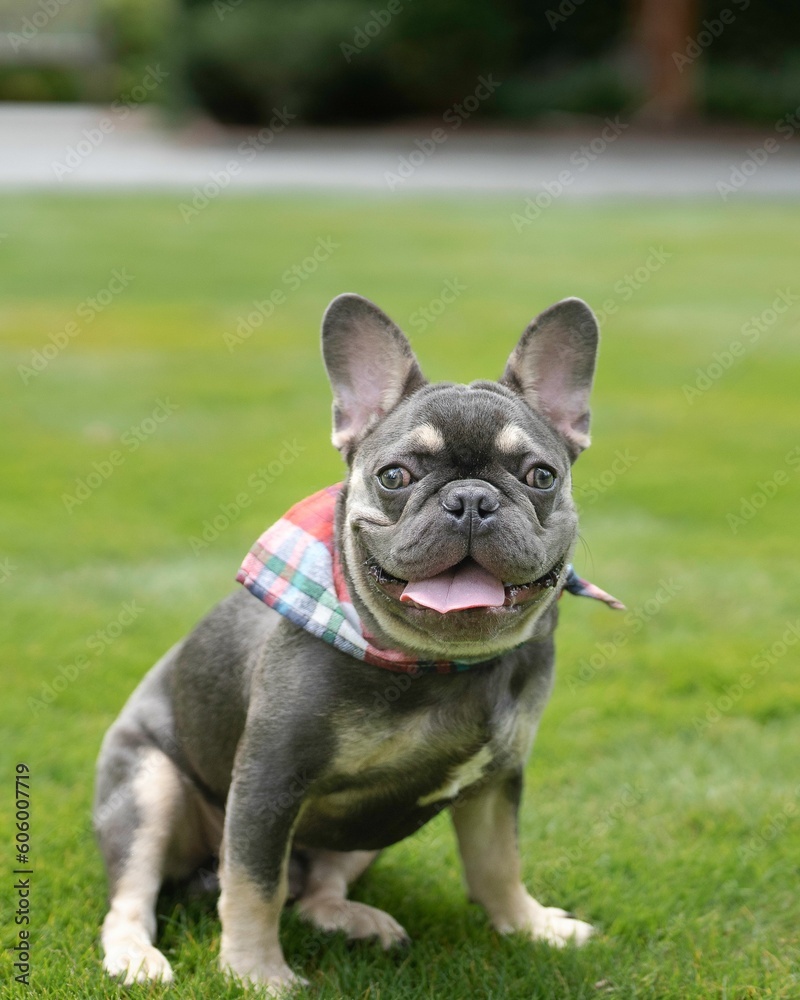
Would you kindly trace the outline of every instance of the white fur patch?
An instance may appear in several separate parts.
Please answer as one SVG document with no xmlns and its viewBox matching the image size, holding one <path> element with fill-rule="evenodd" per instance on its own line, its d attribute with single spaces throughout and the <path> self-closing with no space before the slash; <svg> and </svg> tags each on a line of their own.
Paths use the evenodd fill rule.
<svg viewBox="0 0 800 1000">
<path fill-rule="evenodd" d="M 481 779 L 487 766 L 491 763 L 493 756 L 490 746 L 484 746 L 476 755 L 452 770 L 444 784 L 441 788 L 418 799 L 417 806 L 425 806 L 441 800 L 455 798 L 461 790 L 468 787 Z"/>
<path fill-rule="evenodd" d="M 508 423 L 500 430 L 495 439 L 495 444 L 498 449 L 506 453 L 512 453 L 524 451 L 530 451 L 533 447 L 533 442 L 530 437 L 522 428 L 517 425 L 512 423 Z"/>
<path fill-rule="evenodd" d="M 445 440 L 440 431 L 430 423 L 425 423 L 415 428 L 401 443 L 401 447 L 413 451 L 436 453 L 445 450 Z"/>
</svg>

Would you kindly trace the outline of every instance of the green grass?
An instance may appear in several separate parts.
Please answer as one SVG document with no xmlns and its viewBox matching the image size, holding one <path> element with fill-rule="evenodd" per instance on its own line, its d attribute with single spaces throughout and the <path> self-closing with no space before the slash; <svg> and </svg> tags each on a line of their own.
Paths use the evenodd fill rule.
<svg viewBox="0 0 800 1000">
<path fill-rule="evenodd" d="M 24 761 L 32 771 L 32 994 L 41 999 L 125 995 L 100 979 L 97 930 L 105 908 L 105 881 L 89 822 L 93 764 L 102 734 L 148 666 L 224 593 L 253 538 L 295 500 L 341 476 L 339 458 L 327 443 L 330 402 L 318 354 L 318 318 L 330 297 L 347 289 L 372 297 L 407 328 L 429 377 L 463 380 L 496 375 L 529 316 L 562 296 L 576 294 L 608 312 L 594 402 L 593 445 L 574 470 L 583 523 L 577 568 L 628 602 L 629 616 L 570 599 L 563 601 L 558 682 L 529 767 L 521 835 L 527 882 L 538 897 L 596 923 L 600 933 L 585 949 L 560 952 L 495 935 L 479 911 L 464 902 L 453 838 L 445 818 L 385 853 L 356 890 L 359 898 L 392 911 L 415 940 L 399 958 L 318 935 L 287 914 L 282 932 L 288 959 L 321 998 L 710 998 L 799 997 L 797 872 L 800 861 L 797 715 L 800 702 L 796 642 L 797 607 L 798 415 L 800 301 L 753 341 L 743 326 L 785 290 L 800 296 L 796 254 L 800 206 L 741 202 L 556 204 L 518 235 L 509 221 L 522 199 L 220 198 L 186 226 L 171 196 L 0 198 L 3 489 L 0 493 L 2 804 L 3 886 L 12 900 L 13 765 Z M 178 891 L 161 903 L 159 937 L 177 973 L 173 989 L 135 987 L 129 996 L 240 996 L 216 971 L 219 928 L 211 900 L 189 900 Z M 109 307 L 88 321 L 44 370 L 24 383 L 18 371 L 107 284 L 115 267 L 134 276 Z M 276 288 L 287 293 L 274 315 L 232 352 L 222 341 L 241 315 Z M 321 236 L 340 245 L 295 292 L 280 277 L 312 251 Z M 684 389 L 737 341 L 746 351 L 700 396 L 688 402 Z M 467 287 L 425 331 L 414 318 L 451 278 Z M 64 499 L 116 450 L 121 461 L 89 497 L 68 511 Z M 205 549 L 189 542 L 242 492 L 248 502 Z M 653 247 L 671 254 L 634 293 L 615 285 L 644 266 Z M 15 993 L 10 955 L 16 929 L 9 917 L 3 924 L 2 994 Z M 274 481 L 259 494 L 248 479 L 271 462 Z M 175 408 L 162 423 L 145 422 L 163 405 Z M 729 523 L 753 495 L 753 516 Z"/>
</svg>

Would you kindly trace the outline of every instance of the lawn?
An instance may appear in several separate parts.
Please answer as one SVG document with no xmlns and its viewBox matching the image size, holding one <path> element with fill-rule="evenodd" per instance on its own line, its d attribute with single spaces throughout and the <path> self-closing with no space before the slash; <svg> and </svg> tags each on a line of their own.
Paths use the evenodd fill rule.
<svg viewBox="0 0 800 1000">
<path fill-rule="evenodd" d="M 319 998 L 514 998 L 534 1000 L 798 997 L 800 821 L 797 526 L 800 460 L 800 286 L 797 257 L 800 206 L 775 202 L 554 204 L 531 225 L 514 227 L 523 199 L 222 197 L 185 224 L 175 195 L 0 198 L 2 481 L 0 520 L 2 811 L 5 913 L 0 993 L 24 994 L 14 982 L 14 777 L 17 764 L 30 769 L 31 995 L 44 999 L 126 995 L 101 977 L 97 932 L 105 906 L 105 879 L 89 826 L 93 767 L 101 736 L 147 667 L 230 589 L 241 558 L 257 535 L 294 501 L 342 476 L 339 458 L 328 443 L 330 400 L 318 353 L 318 324 L 327 301 L 340 291 L 357 291 L 376 301 L 407 329 L 428 377 L 464 380 L 497 375 L 522 328 L 535 312 L 565 295 L 581 295 L 604 314 L 604 334 L 594 399 L 593 446 L 575 466 L 575 488 L 583 519 L 577 569 L 628 603 L 628 613 L 565 598 L 560 631 L 559 677 L 530 762 L 520 833 L 528 885 L 543 902 L 566 907 L 599 928 L 587 948 L 560 952 L 495 935 L 478 909 L 464 902 L 453 838 L 446 816 L 383 855 L 357 888 L 357 897 L 393 912 L 415 940 L 399 957 L 316 933 L 287 913 L 282 929 L 287 958 Z M 159 939 L 176 971 L 175 987 L 135 987 L 130 997 L 242 996 L 216 969 L 219 932 L 213 901 L 174 891 L 159 906 Z"/>
</svg>

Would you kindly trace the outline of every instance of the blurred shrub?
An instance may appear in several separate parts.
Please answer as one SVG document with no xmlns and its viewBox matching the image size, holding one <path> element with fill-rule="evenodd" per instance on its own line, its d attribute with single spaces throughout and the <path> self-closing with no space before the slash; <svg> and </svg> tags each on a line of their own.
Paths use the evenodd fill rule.
<svg viewBox="0 0 800 1000">
<path fill-rule="evenodd" d="M 116 99 L 139 88 L 151 65 L 161 64 L 166 72 L 165 81 L 142 98 L 169 103 L 173 110 L 201 109 L 224 123 L 266 125 L 276 108 L 286 108 L 301 121 L 323 124 L 387 122 L 413 116 L 436 116 L 474 91 L 479 76 L 491 74 L 503 83 L 475 114 L 503 120 L 533 121 L 556 113 L 598 115 L 635 112 L 642 98 L 641 61 L 632 56 L 630 23 L 635 0 L 362 0 L 84 0 L 107 57 L 98 68 L 55 65 L 0 65 L 0 99 L 31 100 Z M 741 10 L 741 0 L 728 0 L 736 16 L 698 59 L 699 110 L 710 117 L 771 123 L 794 108 L 800 99 L 800 20 L 796 0 L 775 0 Z M 727 0 L 700 0 L 700 18 L 717 18 Z M 17 18 L 20 0 L 0 0 Z"/>
<path fill-rule="evenodd" d="M 710 61 L 703 71 L 703 111 L 710 117 L 732 121 L 749 121 L 771 126 L 788 112 L 800 113 L 800 47 L 793 52 L 788 53 L 776 65 L 766 68 L 752 62 Z"/>
<path fill-rule="evenodd" d="M 180 16 L 177 4 L 169 0 L 99 0 L 99 26 L 102 38 L 108 52 L 111 67 L 109 83 L 111 99 L 134 89 L 148 73 L 148 67 L 164 58 L 171 48 L 170 39 L 178 29 Z M 160 95 L 153 91 L 152 100 L 165 100 L 166 91 Z"/>
<path fill-rule="evenodd" d="M 302 121 L 329 124 L 388 121 L 409 116 L 438 115 L 473 91 L 478 75 L 492 73 L 504 83 L 479 114 L 502 119 L 533 120 L 557 112 L 599 115 L 635 110 L 641 97 L 642 82 L 630 53 L 631 0 L 494 0 L 295 0 L 182 0 L 181 63 L 186 96 L 225 123 L 265 124 L 275 107 L 286 107 Z M 699 111 L 715 117 L 771 121 L 797 104 L 798 18 L 795 0 L 771 0 L 767 13 L 754 4 L 737 15 L 701 59 Z M 702 0 L 699 19 L 719 16 L 720 0 Z"/>
<path fill-rule="evenodd" d="M 286 105 L 292 113 L 310 122 L 346 122 L 387 120 L 404 114 L 438 112 L 472 91 L 480 73 L 504 73 L 513 64 L 516 44 L 513 3 L 486 4 L 483 0 L 375 0 L 184 0 L 184 66 L 189 87 L 200 103 L 223 121 L 253 123 L 268 120 L 272 107 Z"/>
<path fill-rule="evenodd" d="M 83 100 L 106 101 L 123 97 L 140 86 L 152 64 L 163 57 L 170 38 L 177 28 L 177 5 L 170 0 L 61 0 L 56 3 L 39 0 L 0 0 L 0 30 L 9 40 L 0 57 L 0 100 L 65 101 Z M 63 39 L 78 38 L 79 45 L 67 45 L 62 49 L 41 44 L 49 36 Z M 163 99 L 167 88 L 153 88 L 145 93 L 145 101 Z"/>
<path fill-rule="evenodd" d="M 76 101 L 84 96 L 80 81 L 74 70 L 67 67 L 9 66 L 0 66 L 0 101 L 38 101 L 51 102 Z"/>
<path fill-rule="evenodd" d="M 597 115 L 601 116 L 623 112 L 637 103 L 638 87 L 621 69 L 618 60 L 606 58 L 588 58 L 579 62 L 569 61 L 538 75 L 530 73 L 513 78 L 499 91 L 496 109 L 503 117 L 513 120 L 556 118 L 560 115 Z"/>
</svg>

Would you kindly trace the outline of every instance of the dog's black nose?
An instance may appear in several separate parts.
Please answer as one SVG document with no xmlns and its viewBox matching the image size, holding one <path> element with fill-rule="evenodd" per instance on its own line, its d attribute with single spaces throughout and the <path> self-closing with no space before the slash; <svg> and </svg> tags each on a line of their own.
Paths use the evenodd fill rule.
<svg viewBox="0 0 800 1000">
<path fill-rule="evenodd" d="M 491 485 L 479 480 L 465 480 L 451 485 L 442 492 L 441 504 L 459 531 L 469 533 L 488 527 L 494 519 L 494 515 L 500 505 L 499 494 Z"/>
</svg>

